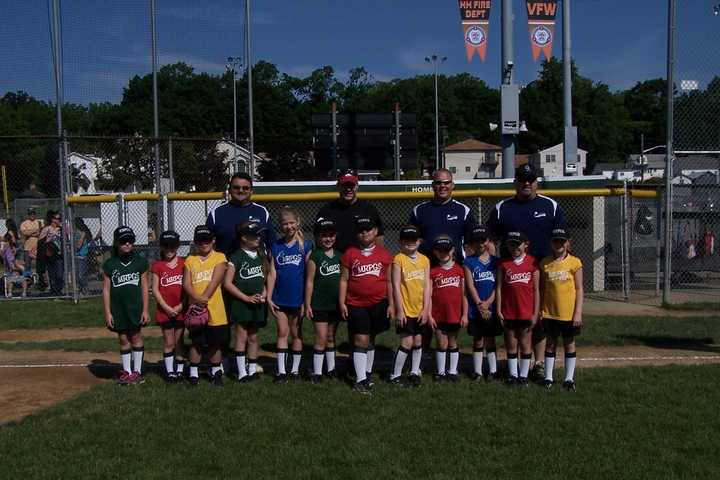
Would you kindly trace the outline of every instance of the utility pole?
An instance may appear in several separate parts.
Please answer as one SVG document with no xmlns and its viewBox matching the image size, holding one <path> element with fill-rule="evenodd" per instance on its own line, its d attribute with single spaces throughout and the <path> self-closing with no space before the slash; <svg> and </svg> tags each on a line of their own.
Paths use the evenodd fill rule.
<svg viewBox="0 0 720 480">
<path fill-rule="evenodd" d="M 250 174 L 251 178 L 255 178 L 254 138 L 253 115 L 253 93 L 252 68 L 251 26 L 250 0 L 246 0 L 245 4 L 246 8 L 246 23 L 245 27 L 246 37 L 245 42 L 246 50 L 245 55 L 248 86 L 248 130 L 249 136 L 248 140 L 249 160 Z"/>
<path fill-rule="evenodd" d="M 338 150 L 337 145 L 338 132 L 337 119 L 337 105 L 334 100 L 331 105 L 331 112 L 332 134 L 332 148 L 331 171 L 334 179 L 335 175 L 336 177 L 337 171 Z"/>
<path fill-rule="evenodd" d="M 159 139 L 159 123 L 158 100 L 157 73 L 157 54 L 156 31 L 156 11 L 155 0 L 150 0 L 150 6 L 152 45 L 152 77 L 153 99 L 153 146 L 155 166 L 155 176 L 156 192 L 162 196 L 160 164 Z M 155 238 L 159 239 L 160 235 L 163 230 L 163 204 L 161 200 L 157 200 L 156 206 Z"/>
<path fill-rule="evenodd" d="M 665 209 L 664 264 L 663 303 L 670 303 L 672 268 L 671 262 L 672 256 L 672 233 L 673 229 L 672 200 L 672 186 L 674 151 L 674 75 L 675 50 L 674 46 L 676 23 L 676 0 L 668 0 L 667 54 L 667 101 L 666 124 L 666 151 L 665 174 Z"/>
<path fill-rule="evenodd" d="M 226 68 L 231 72 L 232 76 L 233 102 L 233 161 L 234 173 L 239 172 L 239 165 L 237 147 L 237 105 L 236 82 L 236 75 L 237 71 L 241 65 L 241 61 L 240 57 L 231 57 L 233 56 L 227 58 Z"/>
<path fill-rule="evenodd" d="M 394 111 L 394 170 L 395 168 L 394 180 L 401 180 L 401 146 L 400 142 L 401 130 L 401 123 L 400 125 L 401 113 L 399 103 L 396 101 Z"/>
<path fill-rule="evenodd" d="M 425 61 L 433 64 L 434 70 L 434 91 L 435 113 L 435 169 L 443 168 L 440 158 L 439 133 L 439 109 L 438 86 L 438 74 L 439 64 L 446 61 L 447 57 L 441 57 L 437 54 L 433 54 L 429 57 L 425 57 Z"/>
<path fill-rule="evenodd" d="M 580 175 L 582 166 L 577 159 L 577 128 L 572 126 L 572 68 L 571 45 L 570 8 L 570 0 L 563 0 L 563 86 L 564 108 L 564 132 L 563 155 L 563 175 L 571 176 L 576 175 Z M 568 169 L 568 164 L 575 164 L 575 170 L 573 171 Z"/>
<path fill-rule="evenodd" d="M 514 65 L 513 58 L 512 27 L 513 21 L 512 0 L 502 0 L 502 8 L 501 12 L 502 22 L 502 53 L 501 76 L 501 121 L 502 173 L 503 178 L 514 178 L 515 147 L 516 137 L 519 132 L 519 87 L 513 83 L 513 69 Z"/>
</svg>

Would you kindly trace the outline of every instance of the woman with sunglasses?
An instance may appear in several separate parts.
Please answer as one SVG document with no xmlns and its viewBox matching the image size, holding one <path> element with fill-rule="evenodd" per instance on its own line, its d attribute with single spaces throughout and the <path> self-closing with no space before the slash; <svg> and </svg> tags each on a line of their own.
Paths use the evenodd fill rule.
<svg viewBox="0 0 720 480">
<path fill-rule="evenodd" d="M 142 377 L 142 367 L 144 352 L 144 345 L 140 329 L 149 322 L 148 306 L 149 300 L 148 261 L 133 252 L 135 235 L 131 227 L 121 226 L 115 229 L 112 255 L 103 265 L 103 302 L 106 327 L 118 335 L 122 368 L 118 375 L 118 384 L 125 385 L 145 383 Z"/>
<path fill-rule="evenodd" d="M 47 280 L 50 286 L 51 295 L 58 296 L 62 294 L 64 283 L 64 271 L 62 253 L 62 218 L 59 211 L 49 210 L 46 217 L 47 224 L 40 233 L 39 238 L 39 242 L 43 245 L 43 249 L 38 251 L 44 258 L 43 271 L 46 272 Z"/>
</svg>

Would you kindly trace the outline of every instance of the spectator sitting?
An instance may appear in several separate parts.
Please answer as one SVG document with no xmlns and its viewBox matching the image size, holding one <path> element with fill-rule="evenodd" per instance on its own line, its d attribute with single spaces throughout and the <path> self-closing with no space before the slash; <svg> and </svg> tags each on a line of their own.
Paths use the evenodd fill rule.
<svg viewBox="0 0 720 480">
<path fill-rule="evenodd" d="M 29 282 L 24 263 L 16 258 L 17 250 L 17 241 L 9 231 L 4 237 L 6 242 L 2 253 L 5 270 L 4 278 L 5 292 L 5 298 L 12 298 L 13 294 L 13 286 L 20 283 L 22 287 L 22 297 L 25 297 L 27 293 L 27 287 Z"/>
</svg>

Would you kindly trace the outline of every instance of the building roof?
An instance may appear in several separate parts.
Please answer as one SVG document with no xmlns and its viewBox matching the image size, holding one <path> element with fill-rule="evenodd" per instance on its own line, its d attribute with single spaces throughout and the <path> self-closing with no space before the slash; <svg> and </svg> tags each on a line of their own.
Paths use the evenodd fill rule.
<svg viewBox="0 0 720 480">
<path fill-rule="evenodd" d="M 481 151 L 494 150 L 500 151 L 502 147 L 473 139 L 467 139 L 449 146 L 445 147 L 444 152 L 460 151 Z"/>
<path fill-rule="evenodd" d="M 675 161 L 674 168 L 678 170 L 711 170 L 720 169 L 720 156 L 700 155 L 685 156 L 677 155 Z"/>
<path fill-rule="evenodd" d="M 594 175 L 601 174 L 605 171 L 622 171 L 627 170 L 625 163 L 596 163 L 593 168 L 591 174 Z"/>
<path fill-rule="evenodd" d="M 538 153 L 542 154 L 543 153 L 550 150 L 563 150 L 563 143 L 559 143 L 559 144 L 549 147 L 539 151 Z M 583 152 L 587 154 L 589 152 L 588 151 L 579 147 L 577 149 L 578 152 Z"/>
</svg>

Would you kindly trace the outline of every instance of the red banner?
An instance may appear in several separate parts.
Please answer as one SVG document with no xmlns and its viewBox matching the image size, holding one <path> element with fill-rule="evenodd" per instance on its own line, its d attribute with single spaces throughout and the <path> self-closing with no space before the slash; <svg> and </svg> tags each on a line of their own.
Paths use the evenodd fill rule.
<svg viewBox="0 0 720 480">
<path fill-rule="evenodd" d="M 468 62 L 472 61 L 475 51 L 484 62 L 486 54 L 489 29 L 489 20 L 492 0 L 458 0 L 459 5 L 466 52 Z"/>
<path fill-rule="evenodd" d="M 526 7 L 528 18 L 528 25 L 533 59 L 536 61 L 539 57 L 541 51 L 548 60 L 552 55 L 552 44 L 554 39 L 555 27 L 555 19 L 557 11 L 557 0 L 526 0 Z"/>
</svg>

